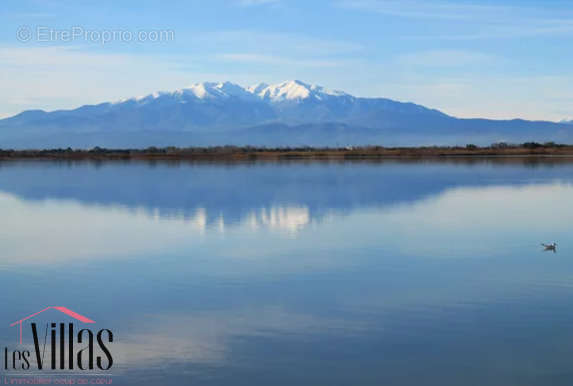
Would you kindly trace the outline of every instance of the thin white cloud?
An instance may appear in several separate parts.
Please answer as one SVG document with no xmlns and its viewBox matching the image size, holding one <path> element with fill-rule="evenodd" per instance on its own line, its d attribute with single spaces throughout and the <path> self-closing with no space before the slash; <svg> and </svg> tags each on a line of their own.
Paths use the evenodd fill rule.
<svg viewBox="0 0 573 386">
<path fill-rule="evenodd" d="M 526 5 L 512 6 L 500 4 L 488 5 L 473 3 L 448 1 L 420 0 L 340 0 L 337 5 L 344 8 L 362 11 L 373 12 L 389 16 L 457 23 L 462 25 L 450 26 L 455 31 L 448 35 L 440 34 L 435 34 L 404 36 L 404 38 L 462 40 L 513 38 L 541 36 L 556 36 L 573 34 L 573 11 L 564 10 L 560 8 L 525 6 Z"/>
<path fill-rule="evenodd" d="M 185 87 L 194 82 L 209 80 L 224 81 L 228 80 L 243 84 L 252 84 L 260 81 L 273 82 L 293 78 L 304 78 L 311 82 L 322 81 L 313 74 L 319 70 L 337 68 L 350 65 L 357 60 L 348 60 L 347 54 L 355 54 L 363 49 L 361 45 L 350 42 L 317 38 L 293 34 L 266 33 L 242 30 L 214 32 L 202 35 L 193 41 L 198 47 L 217 47 L 216 50 L 201 48 L 201 53 L 169 55 L 150 55 L 115 52 L 108 50 L 95 51 L 92 47 L 72 46 L 0 46 L 0 85 L 0 118 L 11 116 L 28 109 L 66 109 L 141 95 L 145 95 L 160 90 L 171 90 Z M 229 63 L 241 63 L 245 66 L 230 68 Z M 255 73 L 250 65 L 260 65 L 260 69 Z"/>
<path fill-rule="evenodd" d="M 444 68 L 451 67 L 459 67 L 471 65 L 489 65 L 498 63 L 504 61 L 503 59 L 486 53 L 462 50 L 429 50 L 405 54 L 401 55 L 396 58 L 396 62 L 401 65 L 411 66 L 432 67 L 440 67 Z"/>
<path fill-rule="evenodd" d="M 204 44 L 212 47 L 216 47 L 217 53 L 238 51 L 264 55 L 268 56 L 273 55 L 279 55 L 284 56 L 284 52 L 288 52 L 290 56 L 312 57 L 312 58 L 341 55 L 355 54 L 364 50 L 364 45 L 355 42 L 337 39 L 325 39 L 298 34 L 265 32 L 250 30 L 225 30 L 210 33 L 206 33 L 194 38 L 195 42 Z"/>
<path fill-rule="evenodd" d="M 259 54 L 243 53 L 228 53 L 216 55 L 216 58 L 225 61 L 238 63 L 255 64 L 265 64 L 285 66 L 308 67 L 337 67 L 345 64 L 345 62 L 341 60 L 324 60 L 300 59 L 277 56 Z"/>
<path fill-rule="evenodd" d="M 565 74 L 557 76 L 547 76 L 541 75 L 523 76 L 496 74 L 482 74 L 470 73 L 453 75 L 429 76 L 422 72 L 409 71 L 395 75 L 393 79 L 388 79 L 377 86 L 372 85 L 374 94 L 384 92 L 399 100 L 408 100 L 438 109 L 457 117 L 474 118 L 510 119 L 517 118 L 559 121 L 571 114 L 571 101 L 573 97 L 573 74 Z"/>
<path fill-rule="evenodd" d="M 239 0 L 238 4 L 241 6 L 248 7 L 257 6 L 277 4 L 280 3 L 280 0 Z"/>
<path fill-rule="evenodd" d="M 454 33 L 447 35 L 442 34 L 434 35 L 412 35 L 402 37 L 405 39 L 411 39 L 426 40 L 430 39 L 435 40 L 466 41 L 466 40 L 501 39 L 510 39 L 539 37 L 562 36 L 573 35 L 573 20 L 562 19 L 560 20 L 540 20 L 524 22 L 515 25 L 507 24 L 491 25 L 486 28 L 482 28 L 475 32 L 463 33 Z"/>
<path fill-rule="evenodd" d="M 497 5 L 488 5 L 454 2 L 449 1 L 415 0 L 342 0 L 338 2 L 338 6 L 359 10 L 370 11 L 395 16 L 414 18 L 432 19 L 473 20 L 480 17 L 488 17 L 493 16 L 493 20 L 497 20 L 511 13 L 516 8 L 512 7 Z"/>
<path fill-rule="evenodd" d="M 7 117 L 28 109 L 40 109 L 49 110 L 78 107 L 82 105 L 117 100 L 138 95 L 145 95 L 155 91 L 178 89 L 189 85 L 194 82 L 210 79 L 226 80 L 229 74 L 204 71 L 189 66 L 195 59 L 191 57 L 172 57 L 89 51 L 78 47 L 44 47 L 0 46 L 0 85 L 0 117 Z M 244 81 L 251 82 L 257 79 L 246 76 Z M 240 74 L 234 77 L 242 79 Z"/>
<path fill-rule="evenodd" d="M 324 82 L 326 86 L 339 87 L 315 75 L 319 70 L 322 75 L 329 69 L 335 74 L 340 67 L 353 65 L 357 59 L 348 59 L 349 53 L 355 57 L 364 47 L 353 42 L 324 39 L 294 34 L 268 33 L 240 30 L 207 33 L 191 41 L 200 51 L 168 55 L 134 54 L 105 50 L 95 51 L 93 47 L 75 46 L 0 46 L 0 85 L 0 118 L 8 117 L 29 109 L 40 109 L 49 110 L 74 108 L 86 104 L 93 104 L 147 94 L 160 90 L 172 90 L 188 86 L 192 83 L 209 80 L 224 81 L 228 80 L 242 84 L 252 84 L 260 81 L 273 82 L 294 78 L 301 78 L 313 82 Z M 244 65 L 230 67 L 229 63 L 239 63 Z M 252 65 L 260 66 L 257 71 L 253 71 Z"/>
</svg>

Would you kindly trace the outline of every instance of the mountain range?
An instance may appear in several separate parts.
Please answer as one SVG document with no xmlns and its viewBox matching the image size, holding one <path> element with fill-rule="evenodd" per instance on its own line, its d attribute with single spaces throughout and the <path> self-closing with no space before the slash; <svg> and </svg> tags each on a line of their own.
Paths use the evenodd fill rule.
<svg viewBox="0 0 573 386">
<path fill-rule="evenodd" d="M 519 119 L 511 120 L 461 119 L 417 104 L 400 102 L 384 98 L 364 98 L 295 80 L 272 85 L 262 83 L 246 88 L 230 82 L 204 82 L 171 92 L 157 92 L 146 96 L 58 111 L 29 110 L 12 117 L 0 120 L 0 148 L 46 148 L 63 147 L 90 148 L 96 146 L 112 148 L 124 147 L 233 145 L 296 146 L 340 146 L 374 144 L 390 146 L 489 144 L 495 142 L 516 142 L 536 141 L 573 142 L 573 126 L 568 122 L 528 121 Z"/>
</svg>

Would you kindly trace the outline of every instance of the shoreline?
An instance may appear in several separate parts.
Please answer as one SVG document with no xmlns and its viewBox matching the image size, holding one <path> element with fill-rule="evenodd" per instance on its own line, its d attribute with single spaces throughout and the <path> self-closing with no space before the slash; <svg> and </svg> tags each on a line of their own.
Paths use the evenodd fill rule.
<svg viewBox="0 0 573 386">
<path fill-rule="evenodd" d="M 75 149 L 17 150 L 0 150 L 0 161 L 19 160 L 65 160 L 76 161 L 87 160 L 102 161 L 125 160 L 156 161 L 249 161 L 268 160 L 272 161 L 295 160 L 331 160 L 335 161 L 354 160 L 378 160 L 455 159 L 470 158 L 474 159 L 485 158 L 519 158 L 523 159 L 544 158 L 562 159 L 573 158 L 573 145 L 543 145 L 532 143 L 533 144 L 478 147 L 473 146 L 459 147 L 388 147 L 374 146 L 339 148 L 319 148 L 309 147 L 287 148 L 239 147 L 231 146 L 209 147 L 179 148 L 174 147 L 138 149 L 106 149 L 97 147 L 91 150 Z"/>
</svg>

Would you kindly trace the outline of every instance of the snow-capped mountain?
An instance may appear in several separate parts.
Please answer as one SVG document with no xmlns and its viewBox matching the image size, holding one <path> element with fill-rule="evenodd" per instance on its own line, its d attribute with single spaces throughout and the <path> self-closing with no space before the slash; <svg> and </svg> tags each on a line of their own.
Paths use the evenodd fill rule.
<svg viewBox="0 0 573 386">
<path fill-rule="evenodd" d="M 282 102 L 292 100 L 302 100 L 307 99 L 324 100 L 330 97 L 353 97 L 341 91 L 332 91 L 316 85 L 309 85 L 297 80 L 289 81 L 274 85 L 269 85 L 262 83 L 249 87 L 247 90 L 252 93 L 265 100 L 268 100 L 274 102 Z"/>
<path fill-rule="evenodd" d="M 206 99 L 229 98 L 233 97 L 247 99 L 254 99 L 255 95 L 251 91 L 231 82 L 203 82 L 194 84 L 187 88 L 180 89 L 173 92 L 158 92 L 144 96 L 119 101 L 118 103 L 129 101 L 133 101 L 146 103 L 162 97 L 168 97 L 183 103 L 189 98 Z"/>
<path fill-rule="evenodd" d="M 95 105 L 86 105 L 73 110 L 62 110 L 50 112 L 31 110 L 0 121 L 0 148 L 53 147 L 86 147 L 97 146 L 116 147 L 217 145 L 221 144 L 256 145 L 326 145 L 367 144 L 401 145 L 487 143 L 498 141 L 571 141 L 571 125 L 546 122 L 530 122 L 521 120 L 499 121 L 454 118 L 439 111 L 411 103 L 398 102 L 384 98 L 363 98 L 294 80 L 272 85 L 261 83 L 246 88 L 230 82 L 206 82 L 194 84 L 189 87 L 169 92 L 158 92 L 143 96 Z"/>
<path fill-rule="evenodd" d="M 120 101 L 119 103 L 132 100 L 138 101 L 149 101 L 162 97 L 169 96 L 177 99 L 181 102 L 185 100 L 185 97 L 194 97 L 198 99 L 229 98 L 236 98 L 250 100 L 258 99 L 273 102 L 280 102 L 296 100 L 312 99 L 321 100 L 328 97 L 351 96 L 341 91 L 331 91 L 320 86 L 307 84 L 298 80 L 292 80 L 273 85 L 269 85 L 265 83 L 260 83 L 245 88 L 239 85 L 229 82 L 204 82 L 194 84 L 187 88 L 180 89 L 173 92 L 159 92 L 144 96 Z"/>
<path fill-rule="evenodd" d="M 277 103 L 289 101 L 295 101 L 300 102 L 304 100 L 323 100 L 334 97 L 346 97 L 354 99 L 352 96 L 341 91 L 332 91 L 316 85 L 310 85 L 297 80 L 292 80 L 273 85 L 269 85 L 265 83 L 259 83 L 246 88 L 230 82 L 203 82 L 194 84 L 188 87 L 170 92 L 162 91 L 143 96 L 120 100 L 113 104 L 119 104 L 129 102 L 135 102 L 141 104 L 149 103 L 161 98 L 165 99 L 168 98 L 175 102 L 182 103 L 186 103 L 194 99 L 201 100 L 230 99 L 234 98 L 247 101 L 253 101 L 257 100 L 272 103 Z"/>
</svg>

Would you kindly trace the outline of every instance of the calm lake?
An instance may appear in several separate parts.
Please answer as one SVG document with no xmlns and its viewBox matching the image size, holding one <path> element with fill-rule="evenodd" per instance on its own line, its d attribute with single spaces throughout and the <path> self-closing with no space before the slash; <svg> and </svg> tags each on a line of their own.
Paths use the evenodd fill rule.
<svg viewBox="0 0 573 386">
<path fill-rule="evenodd" d="M 573 378 L 573 164 L 564 161 L 481 160 L 436 162 L 309 162 L 226 164 L 107 162 L 0 162 L 0 347 L 16 345 L 19 329 L 8 325 L 48 306 L 65 306 L 96 321 L 96 326 L 114 331 L 113 384 L 168 385 L 571 385 Z M 543 251 L 540 242 L 558 242 L 557 253 Z"/>
</svg>

